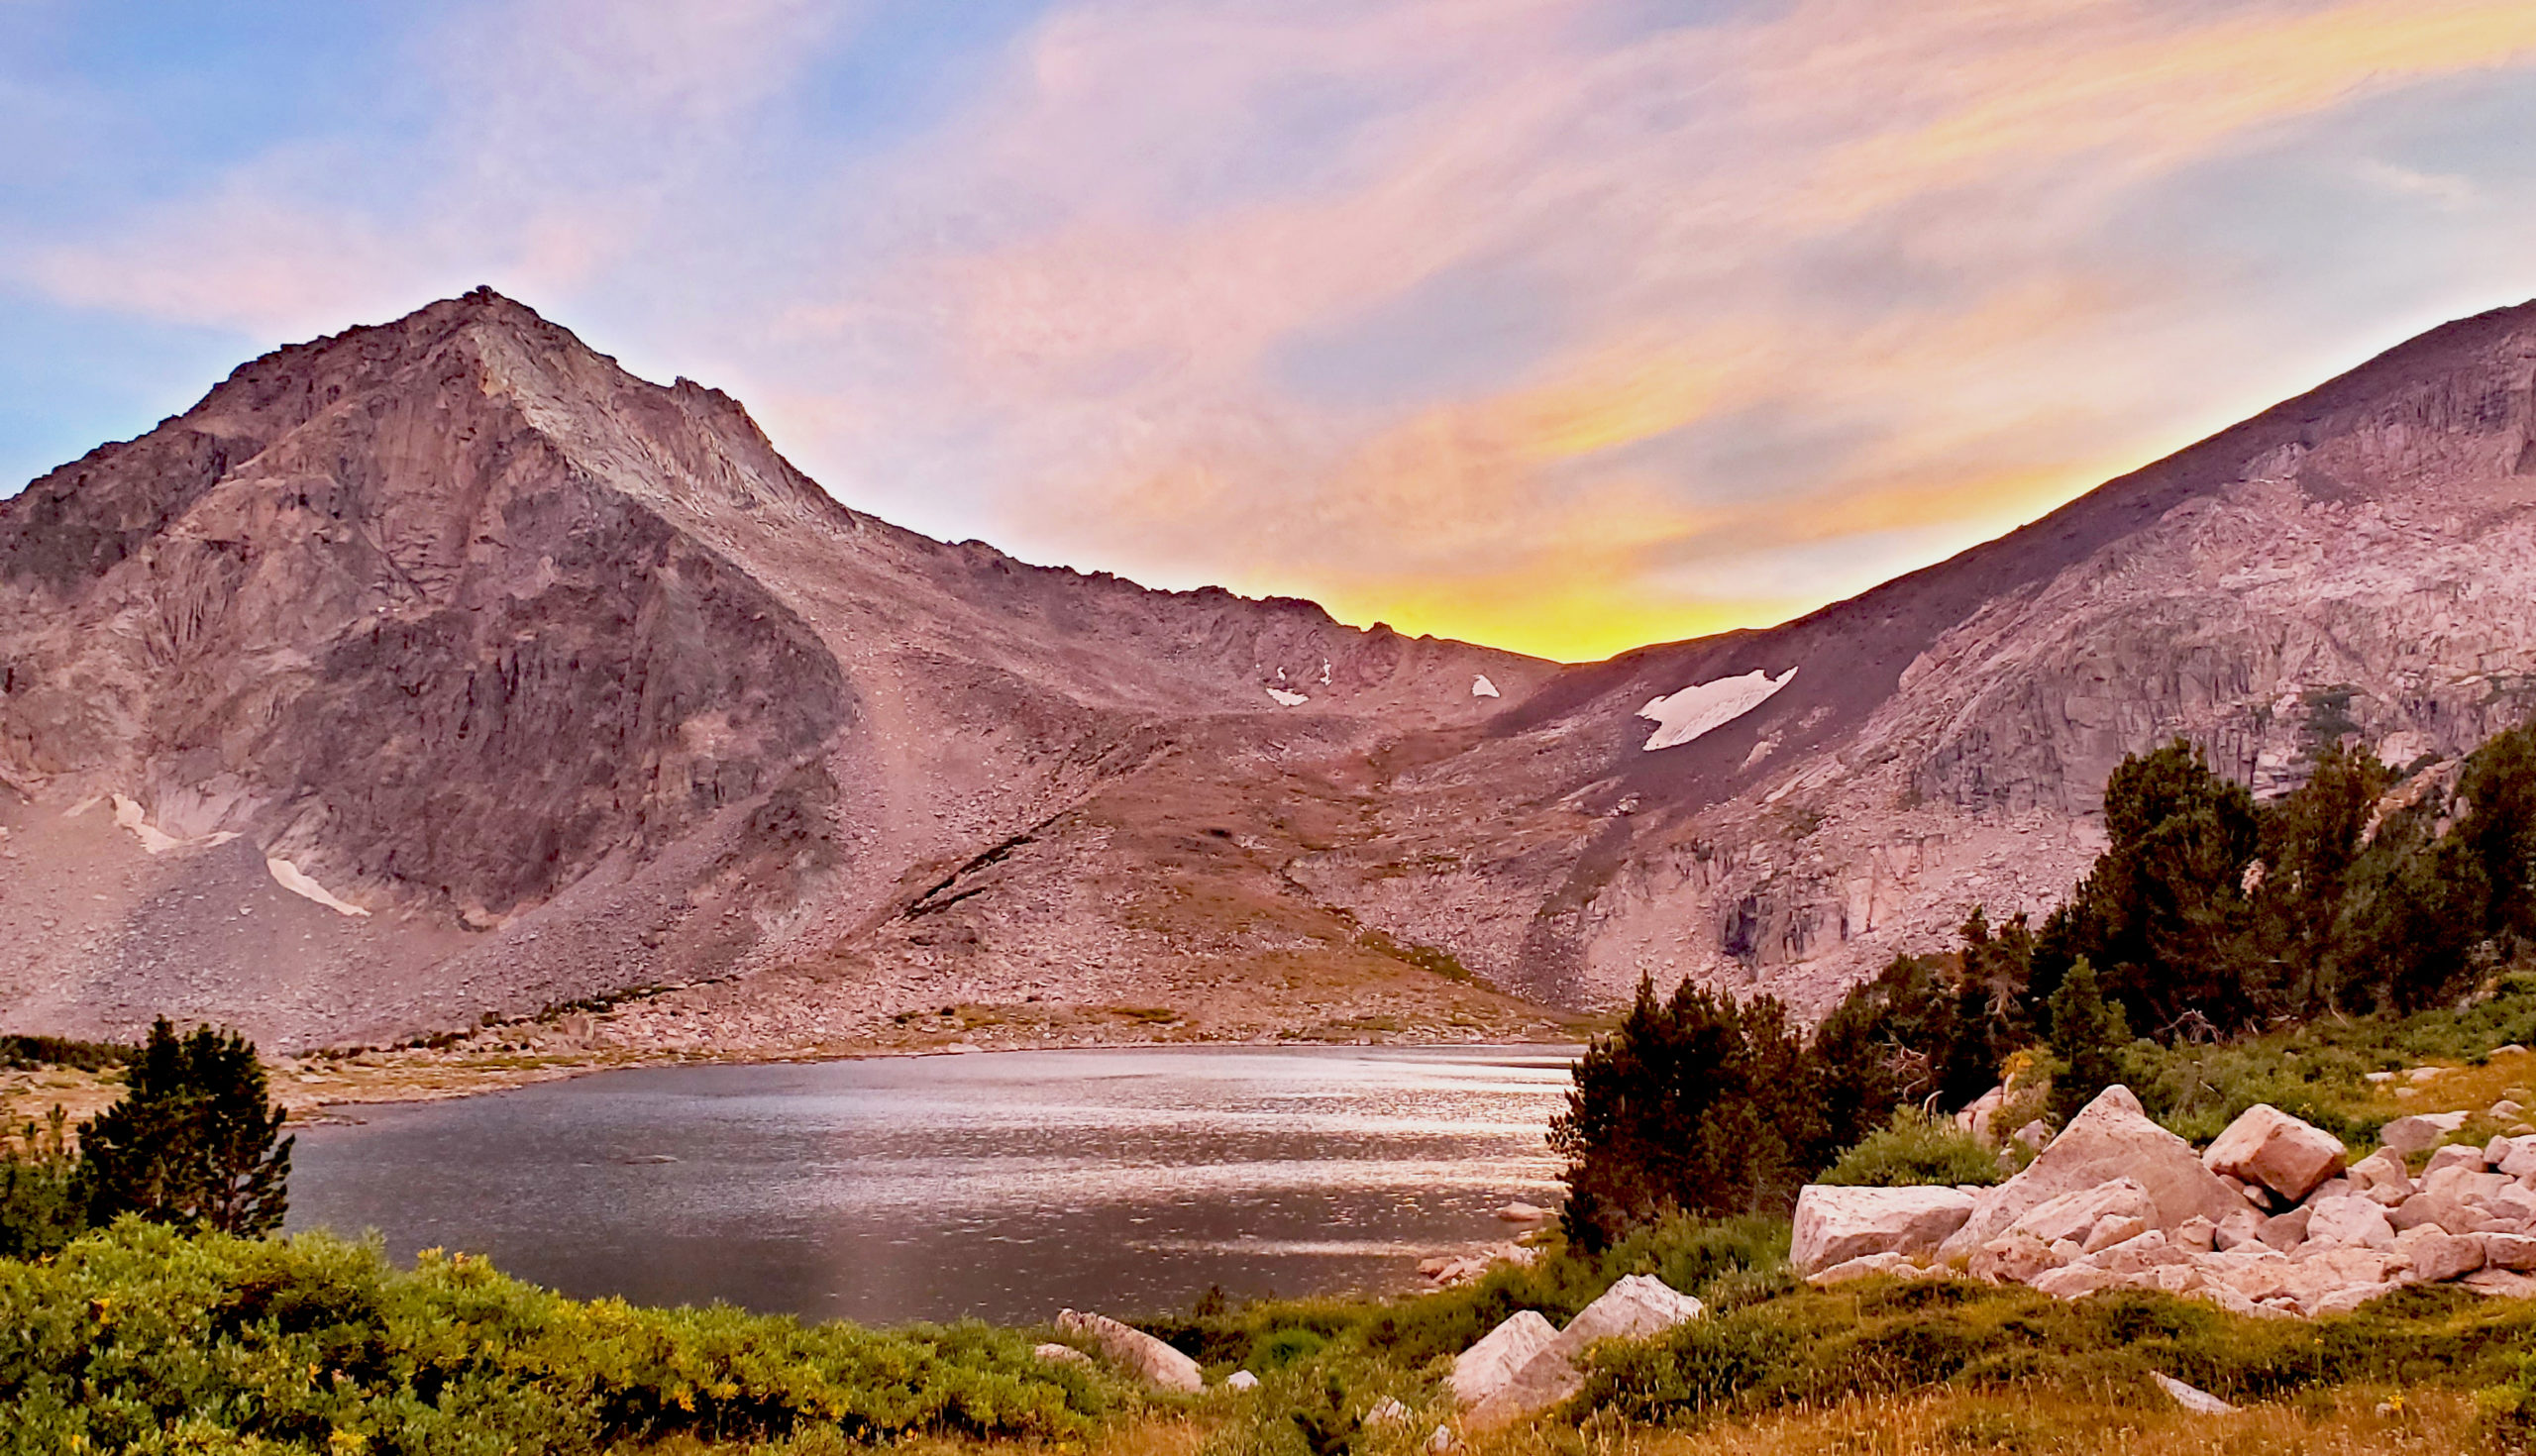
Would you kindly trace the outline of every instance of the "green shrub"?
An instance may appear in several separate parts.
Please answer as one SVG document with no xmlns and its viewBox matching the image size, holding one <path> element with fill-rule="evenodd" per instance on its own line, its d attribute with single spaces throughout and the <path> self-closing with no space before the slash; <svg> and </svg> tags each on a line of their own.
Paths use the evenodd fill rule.
<svg viewBox="0 0 2536 1456">
<path fill-rule="evenodd" d="M 2073 1394 L 2140 1385 L 2154 1369 L 2235 1401 L 2270 1400 L 2312 1387 L 2359 1383 L 2531 1390 L 2524 1357 L 2536 1346 L 2536 1303 L 2486 1300 L 2453 1288 L 2424 1287 L 2389 1296 L 2354 1314 L 2310 1321 L 2254 1319 L 2163 1295 L 2117 1292 L 2067 1303 L 2026 1289 L 1952 1281 L 1875 1281 L 1806 1292 L 1680 1326 L 1665 1342 L 1610 1348 L 1577 1403 L 1635 1421 L 1687 1423 L 1937 1386 L 2057 1388 Z"/>
<path fill-rule="evenodd" d="M 16 1140 L 0 1134 L 0 1258 L 25 1258 L 51 1254 L 86 1228 L 85 1195 L 79 1185 L 77 1159 L 67 1134 L 63 1110 L 56 1106 L 46 1124 L 28 1123 Z"/>
<path fill-rule="evenodd" d="M 973 1324 L 879 1333 L 837 1323 L 813 1327 L 724 1307 L 640 1310 L 617 1300 L 576 1301 L 498 1275 L 478 1259 L 426 1256 L 412 1273 L 393 1271 L 376 1248 L 314 1235 L 267 1241 L 174 1231 L 130 1219 L 72 1242 L 48 1264 L 0 1260 L 0 1454 L 215 1449 L 452 1456 L 527 1451 L 585 1454 L 680 1434 L 711 1439 L 777 1439 L 821 1429 L 870 1442 L 916 1432 L 1046 1439 L 1080 1436 L 1102 1405 L 1104 1387 L 1088 1373 L 1036 1361 L 1024 1336 Z"/>
<path fill-rule="evenodd" d="M 123 1065 L 131 1059 L 134 1049 L 120 1044 L 91 1042 L 41 1035 L 11 1034 L 0 1035 L 0 1070 L 29 1070 L 54 1066 L 95 1073 Z"/>
<path fill-rule="evenodd" d="M 2002 1173 L 1997 1154 L 1950 1117 L 1907 1107 L 1897 1112 L 1888 1124 L 1846 1151 L 1817 1181 L 1835 1186 L 1877 1187 L 1991 1185 L 2000 1181 Z"/>
</svg>

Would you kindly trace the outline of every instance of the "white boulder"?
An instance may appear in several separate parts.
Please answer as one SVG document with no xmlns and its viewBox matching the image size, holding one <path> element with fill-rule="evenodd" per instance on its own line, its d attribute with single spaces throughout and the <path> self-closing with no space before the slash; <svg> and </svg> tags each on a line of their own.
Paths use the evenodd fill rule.
<svg viewBox="0 0 2536 1456">
<path fill-rule="evenodd" d="M 2201 1161 L 2212 1172 L 2259 1184 L 2293 1201 L 2303 1198 L 2345 1167 L 2346 1155 L 2341 1141 L 2330 1133 L 2268 1104 L 2258 1104 L 2236 1118 L 2205 1151 Z"/>
<path fill-rule="evenodd" d="M 1091 1340 L 1108 1359 L 1131 1375 L 1163 1391 L 1188 1394 L 1202 1393 L 1205 1383 L 1199 1366 L 1189 1357 L 1159 1339 L 1106 1316 L 1066 1310 L 1060 1312 L 1057 1323 L 1061 1331 Z"/>
<path fill-rule="evenodd" d="M 1467 1429 L 1484 1430 L 1542 1411 L 1574 1396 L 1584 1384 L 1583 1355 L 1592 1344 L 1606 1339 L 1643 1339 L 1705 1314 L 1705 1305 L 1695 1298 L 1680 1294 L 1651 1276 L 1629 1276 L 1619 1281 L 1583 1310 L 1503 1387 L 1473 1407 L 1464 1423 Z"/>
<path fill-rule="evenodd" d="M 1530 1362 L 1558 1338 L 1558 1328 L 1536 1310 L 1522 1310 L 1500 1323 L 1495 1329 L 1457 1356 L 1445 1383 L 1460 1405 L 1475 1405 L 1508 1385 Z"/>
<path fill-rule="evenodd" d="M 1975 1196 L 1948 1187 L 1856 1188 L 1810 1185 L 1801 1191 L 1794 1214 L 1791 1262 L 1800 1274 L 1809 1274 L 1872 1254 L 1889 1253 L 1911 1255 L 1931 1253 L 1963 1224 L 1975 1205 Z"/>
<path fill-rule="evenodd" d="M 1237 1392 L 1246 1392 L 1257 1389 L 1261 1383 L 1256 1375 L 1247 1370 L 1237 1370 L 1227 1377 L 1224 1383 L 1225 1389 Z"/>
<path fill-rule="evenodd" d="M 2154 1208 L 2150 1226 L 2170 1229 L 2197 1215 L 2219 1222 L 2245 1201 L 2204 1165 L 2191 1146 L 2147 1117 L 2132 1092 L 2117 1085 L 2093 1099 L 2023 1172 L 1977 1196 L 1966 1222 L 1940 1247 L 1941 1259 L 1965 1257 L 2008 1229 L 2024 1215 L 2055 1198 L 2126 1178 L 2141 1186 Z"/>
</svg>

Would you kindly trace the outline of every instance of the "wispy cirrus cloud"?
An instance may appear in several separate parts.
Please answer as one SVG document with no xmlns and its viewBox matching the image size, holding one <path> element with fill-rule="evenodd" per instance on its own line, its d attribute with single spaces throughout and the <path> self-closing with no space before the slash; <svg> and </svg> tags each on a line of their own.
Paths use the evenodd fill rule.
<svg viewBox="0 0 2536 1456">
<path fill-rule="evenodd" d="M 1573 657 L 1790 614 L 1971 543 L 2448 314 L 2536 293 L 2522 123 L 2536 118 L 2536 9 L 2488 0 L 1653 3 L 1649 0 L 1283 0 L 1282 4 L 1053 0 L 945 15 L 916 6 L 547 1 L 494 28 L 471 12 L 405 32 L 423 124 L 390 140 L 317 129 L 111 218 L 17 242 L 1 266 L 55 301 L 281 336 L 390 311 L 485 277 L 650 361 L 726 381 L 832 489 L 917 527 L 1158 581 L 1317 594 L 1342 615 Z M 872 100 L 893 56 L 924 54 L 922 103 Z"/>
</svg>

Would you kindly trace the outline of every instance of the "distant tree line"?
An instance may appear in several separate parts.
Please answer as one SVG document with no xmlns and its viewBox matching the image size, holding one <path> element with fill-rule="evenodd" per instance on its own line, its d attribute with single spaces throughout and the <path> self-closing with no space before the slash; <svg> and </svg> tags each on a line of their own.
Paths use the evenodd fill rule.
<svg viewBox="0 0 2536 1456">
<path fill-rule="evenodd" d="M 237 1033 L 202 1026 L 182 1035 L 160 1017 L 141 1050 L 123 1059 L 128 1086 L 120 1101 L 72 1130 L 58 1107 L 45 1123 L 29 1123 L 15 1139 L 0 1138 L 0 1257 L 25 1258 L 50 1253 L 83 1232 L 126 1215 L 184 1229 L 259 1236 L 278 1228 L 285 1214 L 292 1139 L 280 1136 L 287 1113 L 268 1097 L 266 1080 L 254 1046 Z"/>
<path fill-rule="evenodd" d="M 2536 954 L 2536 725 L 2494 736 L 2448 774 L 2401 775 L 2365 751 L 2328 748 L 2303 785 L 2269 805 L 2212 770 L 2202 752 L 2181 740 L 2123 761 L 2105 785 L 2106 848 L 2068 898 L 2035 929 L 2021 915 L 1995 927 L 1976 906 L 1950 955 L 1901 957 L 1846 996 L 1809 1038 L 1771 997 L 1744 1001 L 1687 985 L 1662 998 L 1645 983 L 1621 1026 L 1588 1049 L 1551 1141 L 1566 1163 L 1568 1232 L 1594 1248 L 1664 1210 L 1719 1214 L 1785 1205 L 1797 1187 L 1905 1108 L 1952 1113 L 2000 1084 L 2003 1066 L 2022 1052 L 2052 1076 L 2051 1115 L 2061 1121 L 2120 1075 L 2120 1051 L 2141 1036 L 2163 1043 L 2223 1040 L 2327 1014 L 2407 1013 L 2456 1002 Z"/>
</svg>

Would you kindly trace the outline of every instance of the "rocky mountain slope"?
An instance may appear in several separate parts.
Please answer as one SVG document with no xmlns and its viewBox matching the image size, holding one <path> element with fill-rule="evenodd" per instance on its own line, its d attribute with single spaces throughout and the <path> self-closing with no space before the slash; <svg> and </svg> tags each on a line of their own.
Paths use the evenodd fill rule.
<svg viewBox="0 0 2536 1456">
<path fill-rule="evenodd" d="M 734 400 L 692 383 L 646 384 L 518 304 L 483 291 L 252 362 L 187 412 L 0 502 L 0 1020 L 35 1031 L 123 1032 L 155 1011 L 230 1020 L 281 1045 L 406 1037 L 642 987 L 685 987 L 611 1018 L 619 1035 L 723 1047 L 833 1044 L 950 1004 L 1198 1011 L 1234 1030 L 1506 1024 L 1522 1007 L 1471 977 L 1553 1006 L 1608 1002 L 1645 971 L 1768 987 L 1815 1005 L 1902 945 L 1932 942 L 1976 899 L 2000 915 L 2057 897 L 2092 853 L 2091 797 L 2121 754 L 2180 731 L 2264 788 L 2293 782 L 2314 744 L 2353 733 L 2403 762 L 2452 754 L 2525 711 L 2536 566 L 2536 307 L 2457 323 L 2001 540 L 1785 627 L 1658 647 L 1578 669 L 1334 621 L 1309 602 L 1154 591 L 914 536 L 840 505 L 781 459 Z"/>
</svg>

